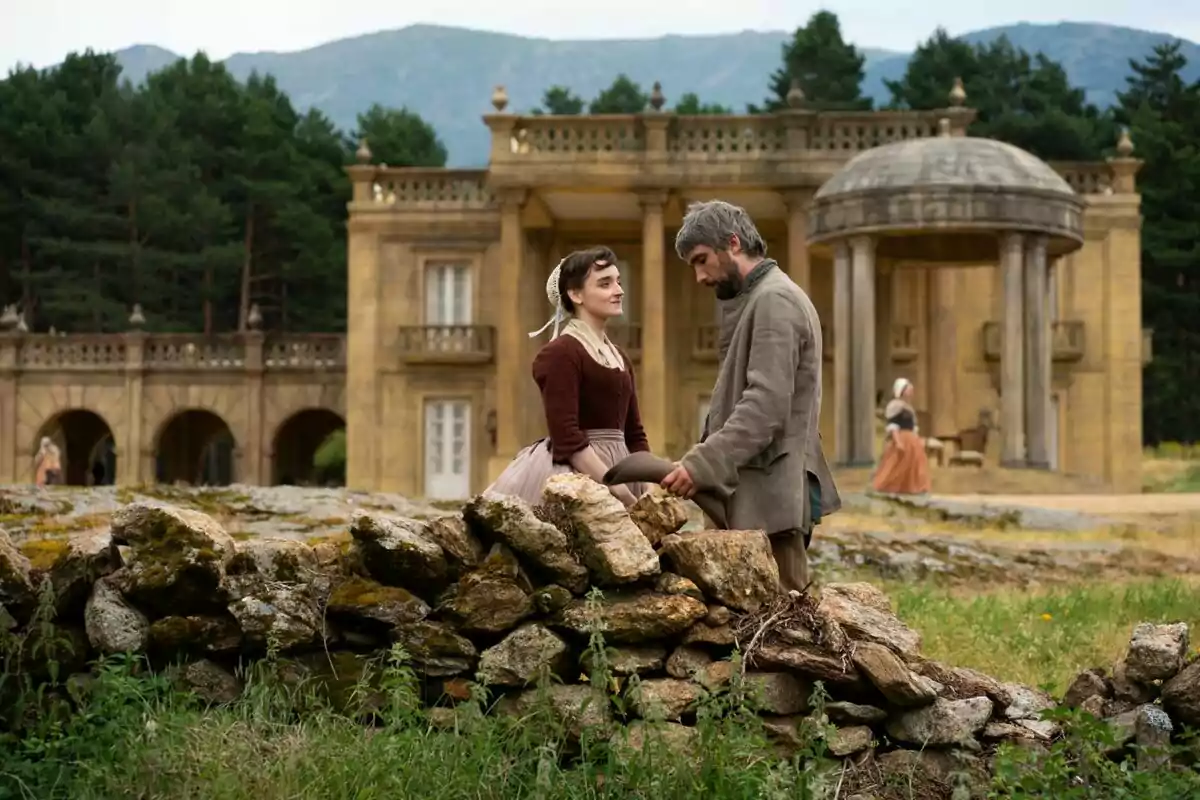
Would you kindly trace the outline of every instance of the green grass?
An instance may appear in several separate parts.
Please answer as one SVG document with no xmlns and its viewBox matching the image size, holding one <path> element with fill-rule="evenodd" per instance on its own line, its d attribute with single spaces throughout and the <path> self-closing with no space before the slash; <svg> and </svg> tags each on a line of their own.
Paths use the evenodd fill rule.
<svg viewBox="0 0 1200 800">
<path fill-rule="evenodd" d="M 983 594 L 964 595 L 961 591 L 901 584 L 885 585 L 899 616 L 922 634 L 924 655 L 953 665 L 977 668 L 1000 679 L 1047 687 L 1060 695 L 1074 676 L 1087 667 L 1108 666 L 1123 656 L 1133 627 L 1139 622 L 1186 622 L 1195 630 L 1200 630 L 1200 584 L 1181 580 L 1155 579 L 1116 585 L 1086 582 L 1070 587 L 1039 591 L 1003 587 Z"/>
</svg>

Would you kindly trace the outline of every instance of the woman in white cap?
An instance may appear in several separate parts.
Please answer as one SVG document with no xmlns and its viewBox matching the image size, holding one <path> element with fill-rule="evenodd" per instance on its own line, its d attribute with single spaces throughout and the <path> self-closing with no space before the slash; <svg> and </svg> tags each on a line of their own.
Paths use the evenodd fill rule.
<svg viewBox="0 0 1200 800">
<path fill-rule="evenodd" d="M 893 399 L 889 401 L 885 409 L 886 428 L 884 449 L 872 483 L 873 490 L 881 493 L 900 494 L 924 494 L 930 491 L 931 483 L 927 458 L 923 441 L 920 437 L 916 423 L 916 413 L 911 403 L 914 390 L 912 383 L 905 378 L 898 378 L 893 385 Z"/>
<path fill-rule="evenodd" d="M 608 321 L 623 314 L 623 291 L 615 254 L 608 248 L 598 247 L 571 253 L 557 265 L 546 284 L 547 297 L 555 312 L 541 329 L 529 334 L 532 339 L 552 327 L 551 339 L 534 357 L 532 373 L 541 393 L 549 436 L 521 450 L 488 490 L 518 497 L 535 504 L 541 501 L 546 480 L 553 474 L 572 471 L 582 473 L 601 483 L 606 470 L 628 454 L 649 449 L 639 413 L 632 364 L 626 355 L 606 336 Z M 610 486 L 610 491 L 628 507 L 645 488 L 639 484 Z"/>
</svg>

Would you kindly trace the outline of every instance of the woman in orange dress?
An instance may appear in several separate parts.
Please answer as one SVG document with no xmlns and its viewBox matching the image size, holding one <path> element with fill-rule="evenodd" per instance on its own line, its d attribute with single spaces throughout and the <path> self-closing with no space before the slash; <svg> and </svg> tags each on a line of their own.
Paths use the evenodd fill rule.
<svg viewBox="0 0 1200 800">
<path fill-rule="evenodd" d="M 916 424 L 916 413 L 911 403 L 914 390 L 913 384 L 905 378 L 899 378 L 893 384 L 893 398 L 885 408 L 886 429 L 884 447 L 872 484 L 874 490 L 880 493 L 914 495 L 930 493 L 931 485 L 927 455 Z"/>
</svg>

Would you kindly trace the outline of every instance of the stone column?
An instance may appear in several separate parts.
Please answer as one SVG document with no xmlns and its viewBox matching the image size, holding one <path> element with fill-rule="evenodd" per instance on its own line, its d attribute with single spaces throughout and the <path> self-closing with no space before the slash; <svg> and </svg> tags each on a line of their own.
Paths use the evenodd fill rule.
<svg viewBox="0 0 1200 800">
<path fill-rule="evenodd" d="M 140 328 L 126 332 L 125 396 L 126 400 L 126 436 L 124 441 L 115 443 L 117 463 L 114 485 L 133 485 L 145 482 L 153 482 L 154 472 L 145 473 L 144 452 L 149 444 L 146 440 L 153 435 L 153 431 L 143 431 L 144 373 L 144 359 L 146 335 Z"/>
<path fill-rule="evenodd" d="M 497 311 L 495 340 L 496 430 L 497 441 L 496 452 L 489 465 L 489 481 L 494 480 L 520 448 L 521 421 L 520 392 L 505 391 L 503 387 L 518 385 L 527 366 L 522 364 L 524 330 L 522 326 L 520 292 L 525 242 L 521 219 L 521 209 L 526 198 L 523 190 L 505 192 L 500 198 L 501 214 L 499 279 L 496 283 L 495 307 Z"/>
<path fill-rule="evenodd" d="M 1051 373 L 1051 344 L 1050 337 L 1049 288 L 1047 269 L 1046 236 L 1031 236 L 1026 239 L 1024 253 L 1025 385 L 1025 421 L 1027 466 L 1040 469 L 1049 469 L 1049 428 Z"/>
<path fill-rule="evenodd" d="M 1000 383 L 1001 403 L 1001 465 L 1008 467 L 1025 466 L 1024 433 L 1024 355 L 1023 236 L 1018 233 L 1008 233 L 1001 237 L 1000 248 L 1003 319 L 1001 325 L 1001 379 Z"/>
<path fill-rule="evenodd" d="M 877 307 L 875 334 L 875 376 L 876 390 L 882 388 L 885 392 L 885 398 L 890 397 L 891 385 L 893 372 L 892 351 L 894 288 L 895 279 L 893 270 L 890 264 L 879 264 L 876 273 L 875 298 Z"/>
<path fill-rule="evenodd" d="M 851 348 L 851 406 L 853 434 L 852 438 L 851 465 L 866 466 L 874 464 L 876 368 L 875 241 L 869 236 L 858 236 L 850 241 L 852 269 L 852 321 L 854 332 Z"/>
<path fill-rule="evenodd" d="M 849 464 L 851 460 L 853 436 L 851 402 L 851 373 L 850 368 L 852 333 L 852 281 L 849 244 L 844 240 L 834 243 L 833 330 L 833 356 L 834 388 L 833 395 L 835 442 L 835 463 L 839 465 Z"/>
<path fill-rule="evenodd" d="M 8 441 L 0 443 L 0 482 L 12 484 L 18 481 L 18 460 L 21 456 L 21 445 L 16 439 L 18 429 L 17 425 L 19 347 L 19 337 L 0 329 L 0 430 L 5 431 Z"/>
<path fill-rule="evenodd" d="M 641 279 L 640 283 L 642 340 L 641 381 L 638 387 L 639 408 L 651 451 L 658 453 L 665 452 L 668 423 L 668 385 L 665 257 L 663 208 L 667 198 L 665 192 L 654 192 L 640 195 L 643 219 Z"/>
<path fill-rule="evenodd" d="M 271 450 L 268 432 L 264 430 L 263 407 L 265 368 L 264 348 L 265 338 L 261 330 L 251 330 L 244 333 L 246 384 L 246 441 L 239 444 L 243 455 L 241 468 L 235 476 L 235 480 L 250 485 L 271 485 L 271 468 L 265 457 Z"/>
<path fill-rule="evenodd" d="M 801 190 L 794 190 L 783 194 L 788 216 L 787 261 L 787 271 L 792 280 L 811 295 L 812 291 L 811 280 L 811 270 L 808 249 L 808 209 L 811 193 Z"/>
</svg>

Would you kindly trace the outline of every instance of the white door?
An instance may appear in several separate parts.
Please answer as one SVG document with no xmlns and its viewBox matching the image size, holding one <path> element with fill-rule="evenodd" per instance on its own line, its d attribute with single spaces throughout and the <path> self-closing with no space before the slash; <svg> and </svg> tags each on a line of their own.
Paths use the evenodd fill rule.
<svg viewBox="0 0 1200 800">
<path fill-rule="evenodd" d="M 705 426 L 710 407 L 711 398 L 704 398 L 699 402 L 698 415 L 698 419 L 697 440 L 703 439 Z"/>
<path fill-rule="evenodd" d="M 465 500 L 470 496 L 471 446 L 470 403 L 465 400 L 427 400 L 424 407 L 425 430 L 425 497 L 432 500 Z"/>
<path fill-rule="evenodd" d="M 448 351 L 468 349 L 471 344 L 471 332 L 463 327 L 472 325 L 472 273 L 469 263 L 432 263 L 426 268 L 425 285 L 425 322 L 429 349 Z"/>
</svg>

